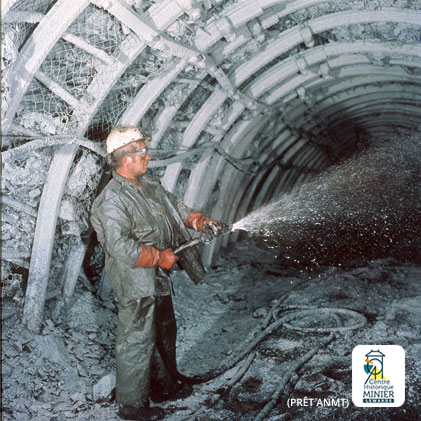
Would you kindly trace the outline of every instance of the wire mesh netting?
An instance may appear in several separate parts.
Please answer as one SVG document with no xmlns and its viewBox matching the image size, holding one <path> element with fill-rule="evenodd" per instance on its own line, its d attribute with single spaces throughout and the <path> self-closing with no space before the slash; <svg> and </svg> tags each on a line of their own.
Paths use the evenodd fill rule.
<svg viewBox="0 0 421 421">
<path fill-rule="evenodd" d="M 34 151 L 28 157 L 19 157 L 3 160 L 2 187 L 2 194 L 8 196 L 12 197 L 19 201 L 36 209 L 39 203 L 39 199 L 41 192 L 41 187 L 45 182 L 52 156 L 53 148 L 43 148 L 42 150 Z"/>
<path fill-rule="evenodd" d="M 146 55 L 141 54 L 118 80 L 103 102 L 93 118 L 89 129 L 94 132 L 105 133 L 111 129 L 118 121 L 128 104 L 132 101 L 147 79 L 142 63 Z"/>
<path fill-rule="evenodd" d="M 113 87 L 101 105 L 98 111 L 93 118 L 91 124 L 90 131 L 105 133 L 109 131 L 111 127 L 115 126 L 118 122 L 121 116 L 141 89 L 147 82 L 156 77 L 163 74 L 166 70 L 166 66 L 170 60 L 170 58 L 154 53 L 150 47 L 146 47 L 126 70 Z"/>
<path fill-rule="evenodd" d="M 20 11 L 24 11 L 41 13 L 45 14 L 51 8 L 55 1 L 49 0 L 20 0 L 16 1 L 11 10 Z"/>
<path fill-rule="evenodd" d="M 1 280 L 6 283 L 6 292 L 8 283 L 16 267 L 29 268 L 29 262 L 37 219 L 37 213 L 43 188 L 47 177 L 54 147 L 32 150 L 29 156 L 13 156 L 3 161 L 2 194 L 3 201 L 2 212 L 2 260 L 13 264 L 2 267 Z M 89 210 L 96 193 L 97 186 L 104 166 L 104 160 L 101 156 L 86 150 L 81 150 L 72 166 L 63 197 L 60 203 L 54 245 L 53 262 L 50 275 L 52 288 L 57 287 L 54 282 L 58 280 L 61 266 L 64 262 L 70 246 L 85 233 L 89 231 Z"/>
<path fill-rule="evenodd" d="M 71 115 L 74 109 L 39 82 L 34 79 L 28 89 L 20 104 L 15 120 L 22 128 L 29 129 L 35 133 L 47 134 L 60 134 L 65 131 Z"/>
<path fill-rule="evenodd" d="M 103 68 L 104 64 L 101 60 L 101 53 L 112 57 L 119 48 L 121 43 L 127 35 L 120 22 L 104 11 L 89 4 L 72 24 L 64 35 L 64 39 L 59 39 L 55 44 L 41 65 L 40 70 L 46 79 L 51 81 L 50 85 L 35 79 L 31 83 L 24 96 L 18 110 L 15 122 L 26 129 L 45 134 L 72 133 L 77 129 L 77 121 L 70 128 L 68 125 L 74 110 L 75 103 L 87 95 L 87 90 L 95 76 L 99 67 Z M 7 32 L 2 45 L 3 63 L 3 68 L 15 61 L 19 50 L 35 25 L 20 24 L 8 24 L 5 29 Z M 28 10 L 33 6 L 33 2 L 25 2 L 19 10 Z M 10 99 L 5 92 L 3 96 L 6 109 Z M 63 96 L 62 90 L 66 91 L 71 95 Z M 75 38 L 65 37 L 67 33 Z M 72 96 L 74 101 L 68 101 Z M 5 72 L 6 80 L 9 75 Z M 99 50 L 99 54 L 94 53 Z"/>
<path fill-rule="evenodd" d="M 68 29 L 68 32 L 72 34 L 80 37 L 90 44 L 112 56 L 118 50 L 121 43 L 127 35 L 123 29 L 119 21 L 111 15 L 93 5 L 89 5 L 72 24 Z"/>
<path fill-rule="evenodd" d="M 86 94 L 86 90 L 94 77 L 96 73 L 96 63 L 97 59 L 90 54 L 75 46 L 70 43 L 60 39 L 54 46 L 46 59 L 42 63 L 40 70 L 55 82 L 64 88 L 78 99 L 82 97 Z"/>
<path fill-rule="evenodd" d="M 32 29 L 33 25 L 25 24 L 11 24 L 5 23 L 1 25 L 1 69 L 2 73 L 1 94 L 1 117 L 3 121 L 8 109 L 8 105 L 11 100 L 11 69 L 14 62 L 15 62 L 18 55 L 20 46 L 24 43 L 29 33 Z"/>
<path fill-rule="evenodd" d="M 10 23 L 4 22 L 2 25 L 3 42 L 2 43 L 2 59 L 12 62 L 16 59 L 19 50 L 26 41 L 35 28 L 37 24 L 30 23 L 24 22 Z"/>
</svg>

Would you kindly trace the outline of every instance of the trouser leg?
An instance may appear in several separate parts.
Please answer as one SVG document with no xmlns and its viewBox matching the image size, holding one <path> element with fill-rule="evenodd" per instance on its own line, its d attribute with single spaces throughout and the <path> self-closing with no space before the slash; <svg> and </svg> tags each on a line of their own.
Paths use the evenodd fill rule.
<svg viewBox="0 0 421 421">
<path fill-rule="evenodd" d="M 137 300 L 130 301 L 128 304 L 119 308 L 118 319 L 116 349 L 116 361 L 117 365 L 116 386 L 116 401 L 121 404 L 136 407 L 147 406 L 149 402 L 150 380 L 152 356 L 154 351 L 156 334 L 155 329 L 155 301 L 154 297 L 145 297 Z"/>
<path fill-rule="evenodd" d="M 170 363 L 176 369 L 176 337 L 177 331 L 176 322 L 172 300 L 170 295 L 156 297 L 156 318 L 159 325 L 156 329 L 159 329 L 163 344 Z M 173 392 L 177 389 L 177 380 L 169 373 L 161 356 L 156 347 L 152 357 L 152 378 L 151 389 L 153 394 L 169 394 Z"/>
</svg>

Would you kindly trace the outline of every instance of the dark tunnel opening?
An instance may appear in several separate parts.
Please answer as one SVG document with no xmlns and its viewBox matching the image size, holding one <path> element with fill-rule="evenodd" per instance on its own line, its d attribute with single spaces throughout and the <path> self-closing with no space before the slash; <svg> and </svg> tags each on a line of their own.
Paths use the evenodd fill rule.
<svg viewBox="0 0 421 421">
<path fill-rule="evenodd" d="M 390 257 L 399 260 L 420 263 L 421 195 L 420 189 L 421 181 L 420 143 L 416 132 L 397 132 L 393 139 L 377 138 L 366 139 L 364 144 L 360 144 L 357 151 L 336 163 L 305 183 L 273 200 L 262 209 L 255 210 L 249 217 L 250 223 L 245 222 L 246 229 L 265 239 L 270 246 L 279 249 L 282 263 L 308 267 L 320 265 L 338 265 L 348 267 L 367 264 L 370 260 Z"/>
</svg>

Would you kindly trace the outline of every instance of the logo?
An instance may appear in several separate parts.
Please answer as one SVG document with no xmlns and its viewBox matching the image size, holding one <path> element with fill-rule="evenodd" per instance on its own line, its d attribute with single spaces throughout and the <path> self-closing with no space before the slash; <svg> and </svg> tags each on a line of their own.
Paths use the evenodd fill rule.
<svg viewBox="0 0 421 421">
<path fill-rule="evenodd" d="M 402 405 L 405 400 L 405 353 L 402 347 L 395 345 L 357 345 L 352 352 L 352 398 L 354 405 L 362 407 L 397 407 Z"/>
</svg>

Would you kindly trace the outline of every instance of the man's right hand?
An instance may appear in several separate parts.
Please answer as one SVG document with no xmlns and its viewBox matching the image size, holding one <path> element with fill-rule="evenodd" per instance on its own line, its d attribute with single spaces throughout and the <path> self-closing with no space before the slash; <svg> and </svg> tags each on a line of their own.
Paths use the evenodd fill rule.
<svg viewBox="0 0 421 421">
<path fill-rule="evenodd" d="M 141 244 L 141 252 L 135 266 L 148 267 L 153 267 L 158 265 L 166 269 L 170 269 L 176 262 L 178 258 L 173 252 L 171 248 L 166 249 L 161 251 L 151 246 Z"/>
<path fill-rule="evenodd" d="M 164 268 L 165 269 L 169 269 L 177 262 L 178 258 L 173 252 L 171 248 L 168 248 L 162 251 L 159 251 L 159 256 L 158 265 Z"/>
</svg>

